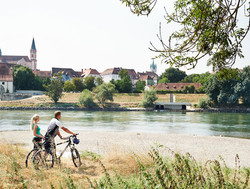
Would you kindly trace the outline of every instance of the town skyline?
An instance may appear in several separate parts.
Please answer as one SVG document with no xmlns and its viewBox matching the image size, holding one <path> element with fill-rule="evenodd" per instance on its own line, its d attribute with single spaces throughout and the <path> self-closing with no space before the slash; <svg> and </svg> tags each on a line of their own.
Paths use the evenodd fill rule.
<svg viewBox="0 0 250 189">
<path fill-rule="evenodd" d="M 7 1 L 2 3 L 3 10 L 0 14 L 2 21 L 2 26 L 6 29 L 1 31 L 0 40 L 0 46 L 3 55 L 29 55 L 30 42 L 34 36 L 37 49 L 38 70 L 49 70 L 53 67 L 73 68 L 74 70 L 78 70 L 92 68 L 102 72 L 107 68 L 120 67 L 131 69 L 141 72 L 150 70 L 150 64 L 154 61 L 151 59 L 157 55 L 148 49 L 151 40 L 154 44 L 158 45 L 157 37 L 159 26 L 159 22 L 164 22 L 164 11 L 162 2 L 157 5 L 149 17 L 145 17 L 133 15 L 127 7 L 119 1 L 114 0 L 107 2 L 84 2 L 77 0 L 72 3 L 57 0 L 50 2 L 46 0 L 42 2 L 33 2 L 29 0 L 20 1 L 14 0 L 10 2 Z M 234 67 L 241 68 L 249 65 L 250 54 L 249 51 L 250 38 L 249 34 L 243 42 L 243 49 L 244 59 L 238 58 Z M 189 71 L 184 68 L 179 68 L 188 74 L 195 73 L 203 73 L 207 71 L 211 71 L 212 67 L 206 67 L 206 60 L 202 60 L 195 69 Z M 160 62 L 159 58 L 154 60 L 157 65 L 157 74 L 159 75 L 165 71 L 170 66 Z M 165 39 L 169 33 L 170 27 L 163 23 Z M 171 7 L 166 8 L 171 9 Z"/>
</svg>

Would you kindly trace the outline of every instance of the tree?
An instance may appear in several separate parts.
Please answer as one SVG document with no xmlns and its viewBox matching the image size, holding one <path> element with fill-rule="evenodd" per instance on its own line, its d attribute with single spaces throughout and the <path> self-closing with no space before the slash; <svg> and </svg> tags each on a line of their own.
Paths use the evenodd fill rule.
<svg viewBox="0 0 250 189">
<path fill-rule="evenodd" d="M 96 80 L 96 84 L 99 85 L 103 84 L 104 81 L 103 80 L 101 77 L 97 77 Z"/>
<path fill-rule="evenodd" d="M 72 83 L 73 83 L 75 87 L 75 91 L 78 92 L 79 92 L 83 91 L 84 87 L 84 86 L 83 82 L 81 78 L 74 78 L 72 79 Z"/>
<path fill-rule="evenodd" d="M 95 97 L 102 106 L 105 107 L 105 104 L 107 100 L 113 101 L 113 94 L 115 91 L 115 86 L 111 83 L 105 84 L 107 83 L 104 83 L 98 86 L 94 89 Z"/>
<path fill-rule="evenodd" d="M 161 73 L 163 74 L 159 77 L 160 79 L 160 80 L 164 78 L 166 78 L 172 83 L 176 83 L 180 81 L 186 77 L 187 76 L 185 72 L 180 70 L 177 68 L 170 68 L 166 69 L 164 73 Z"/>
<path fill-rule="evenodd" d="M 67 92 L 75 91 L 76 89 L 75 85 L 70 81 L 68 80 L 64 82 L 64 91 Z"/>
<path fill-rule="evenodd" d="M 250 103 L 250 66 L 246 66 L 248 67 L 243 68 L 243 70 L 239 75 L 239 80 L 236 85 L 234 89 L 235 94 L 237 94 L 237 96 L 242 98 L 242 102 L 245 104 L 249 105 Z"/>
<path fill-rule="evenodd" d="M 95 83 L 95 78 L 92 76 L 88 77 L 86 77 L 84 83 L 84 84 L 86 88 L 87 89 L 91 91 L 92 91 L 95 86 L 96 86 Z"/>
<path fill-rule="evenodd" d="M 54 103 L 57 103 L 59 99 L 63 96 L 62 91 L 63 93 L 63 85 L 64 87 L 63 83 L 62 78 L 55 78 L 57 79 L 53 79 L 49 85 L 46 85 L 44 86 L 46 90 L 45 94 L 50 97 L 53 102 L 54 100 Z"/>
<path fill-rule="evenodd" d="M 136 92 L 140 92 L 144 91 L 145 85 L 146 87 L 145 81 L 140 80 L 136 82 Z"/>
<path fill-rule="evenodd" d="M 13 80 L 14 85 L 17 90 L 33 90 L 34 88 L 35 75 L 34 74 L 30 68 L 19 65 L 15 65 L 13 71 Z"/>
<path fill-rule="evenodd" d="M 167 23 L 174 23 L 179 25 L 180 31 L 173 31 L 166 43 L 163 39 L 160 23 L 158 38 L 162 47 L 155 47 L 151 42 L 151 50 L 158 53 L 157 57 L 162 59 L 163 62 L 177 67 L 186 66 L 190 69 L 194 68 L 197 65 L 198 61 L 207 56 L 209 56 L 208 64 L 220 69 L 231 67 L 235 62 L 237 57 L 243 58 L 241 43 L 246 36 L 250 28 L 248 23 L 244 28 L 239 25 L 239 15 L 243 13 L 244 4 L 248 1 L 242 0 L 226 0 L 222 1 L 214 0 L 175 0 L 173 13 L 168 13 L 166 9 L 166 13 L 165 18 Z M 134 14 L 141 15 L 149 15 L 153 8 L 154 8 L 158 0 L 120 0 L 129 7 Z M 248 10 L 248 17 L 249 15 L 249 8 Z"/>
<path fill-rule="evenodd" d="M 170 83 L 170 80 L 166 77 L 165 77 L 161 79 L 157 82 L 160 83 Z"/>
<path fill-rule="evenodd" d="M 132 90 L 132 84 L 129 74 L 128 76 L 128 71 L 124 69 L 122 70 L 118 73 L 120 78 L 122 79 L 120 80 L 115 81 L 117 82 L 117 87 L 119 92 L 122 93 L 130 93 Z"/>
<path fill-rule="evenodd" d="M 155 101 L 158 99 L 156 95 L 156 91 L 154 90 L 147 90 L 143 91 L 143 99 L 142 106 L 146 108 L 151 107 L 153 107 Z"/>
<path fill-rule="evenodd" d="M 237 104 L 238 102 L 239 97 L 235 92 L 235 88 L 239 80 L 232 78 L 230 79 L 220 78 L 220 73 L 216 73 L 218 74 L 215 74 L 210 78 L 208 83 L 206 87 L 206 92 L 209 97 L 209 100 L 213 102 L 216 105 L 230 105 Z"/>
<path fill-rule="evenodd" d="M 84 107 L 89 108 L 96 106 L 96 105 L 93 100 L 92 95 L 92 94 L 88 89 L 84 89 L 82 93 L 80 94 L 79 99 L 79 103 L 82 105 L 84 105 Z"/>
</svg>

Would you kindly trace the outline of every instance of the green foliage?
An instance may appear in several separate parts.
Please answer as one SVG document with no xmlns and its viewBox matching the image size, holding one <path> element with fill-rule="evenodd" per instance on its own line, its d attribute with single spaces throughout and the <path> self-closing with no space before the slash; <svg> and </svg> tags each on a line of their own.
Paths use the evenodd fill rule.
<svg viewBox="0 0 250 189">
<path fill-rule="evenodd" d="M 107 100 L 112 101 L 113 101 L 113 94 L 115 91 L 115 86 L 111 83 L 105 84 L 107 83 L 104 83 L 98 86 L 94 89 L 95 97 L 102 106 L 105 107 L 105 104 Z"/>
<path fill-rule="evenodd" d="M 156 96 L 156 91 L 154 90 L 147 90 L 143 91 L 143 99 L 142 106 L 146 108 L 151 107 L 153 107 L 154 103 L 158 98 Z"/>
<path fill-rule="evenodd" d="M 200 108 L 207 109 L 209 106 L 209 101 L 206 99 L 199 99 L 198 106 Z"/>
<path fill-rule="evenodd" d="M 162 73 L 162 74 L 159 78 L 161 81 L 164 78 L 166 78 L 170 81 L 168 82 L 175 83 L 176 83 L 182 80 L 187 76 L 185 72 L 180 70 L 177 68 L 171 68 L 173 67 L 166 69 L 164 73 Z"/>
<path fill-rule="evenodd" d="M 140 80 L 136 82 L 136 91 L 134 92 L 140 92 L 144 91 L 145 85 L 145 81 L 142 81 Z"/>
<path fill-rule="evenodd" d="M 39 76 L 35 76 L 35 75 L 30 68 L 19 65 L 15 65 L 13 71 L 14 87 L 15 85 L 16 90 L 40 90 L 44 91 L 45 89 L 43 85 L 46 83 L 51 82 L 46 78 L 47 79 L 43 79 Z"/>
<path fill-rule="evenodd" d="M 80 94 L 79 98 L 79 102 L 80 104 L 85 106 L 86 108 L 90 108 L 96 106 L 96 105 L 93 100 L 92 95 L 92 94 L 88 89 L 84 89 L 82 93 Z"/>
<path fill-rule="evenodd" d="M 229 78 L 221 77 L 221 72 L 219 72 L 211 77 L 210 77 L 209 81 L 206 87 L 206 92 L 209 97 L 210 100 L 216 105 L 233 105 L 237 104 L 241 94 L 240 89 L 245 90 L 239 86 L 241 86 L 241 84 L 239 84 L 240 80 L 243 79 L 237 71 L 238 75 L 237 76 L 235 75 L 234 74 L 232 78 Z"/>
<path fill-rule="evenodd" d="M 76 89 L 75 85 L 70 81 L 68 80 L 64 82 L 64 91 L 67 92 L 75 91 Z"/>
<path fill-rule="evenodd" d="M 82 79 L 83 78 L 74 78 L 72 79 L 72 83 L 73 83 L 75 87 L 75 91 L 78 92 L 79 92 L 83 91 L 84 87 L 84 85 Z"/>
<path fill-rule="evenodd" d="M 101 77 L 97 77 L 96 80 L 95 80 L 97 85 L 99 85 L 103 84 L 104 81 L 103 80 Z"/>
<path fill-rule="evenodd" d="M 158 188 L 162 189 L 173 188 L 213 188 L 217 189 L 224 188 L 247 188 L 249 180 L 250 171 L 248 169 L 244 170 L 230 170 L 229 168 L 223 169 L 218 160 L 211 161 L 207 161 L 205 165 L 202 165 L 196 162 L 192 156 L 188 152 L 185 156 L 177 153 L 175 153 L 173 159 L 166 158 L 160 155 L 159 149 L 160 147 L 156 148 L 152 148 L 148 154 L 151 160 L 152 160 L 153 166 L 149 166 L 142 163 L 138 157 L 135 157 L 138 163 L 139 169 L 138 173 L 134 175 L 130 178 L 124 178 L 116 173 L 112 178 L 106 169 L 103 163 L 100 160 L 99 162 L 104 172 L 104 177 L 98 180 L 91 181 L 87 178 L 91 188 L 136 188 L 140 189 L 147 188 L 153 189 Z M 240 178 L 238 177 L 240 174 L 245 176 Z"/>
<path fill-rule="evenodd" d="M 95 78 L 92 76 L 88 77 L 86 77 L 84 81 L 85 88 L 91 91 L 92 91 L 95 86 Z"/>
<path fill-rule="evenodd" d="M 165 77 L 161 79 L 157 82 L 160 83 L 170 83 L 170 80 L 167 78 Z"/>
<path fill-rule="evenodd" d="M 13 82 L 16 89 L 17 90 L 32 90 L 34 87 L 35 76 L 31 69 L 30 68 L 19 65 L 15 65 L 13 69 L 13 77 L 14 81 Z"/>
<path fill-rule="evenodd" d="M 179 82 L 184 83 L 201 83 L 204 87 L 208 82 L 209 77 L 211 77 L 211 74 L 208 72 L 200 74 L 195 74 L 187 75 L 184 79 Z"/>
<path fill-rule="evenodd" d="M 119 76 L 121 79 L 122 80 L 118 80 L 114 83 L 117 83 L 115 84 L 118 91 L 118 92 L 123 93 L 128 93 L 132 92 L 132 84 L 129 74 L 128 76 L 128 71 L 124 69 L 119 72 Z"/>
<path fill-rule="evenodd" d="M 179 30 L 175 30 L 166 40 L 166 38 L 160 29 L 158 37 L 160 43 L 160 47 L 156 47 L 153 43 L 150 49 L 158 54 L 157 58 L 161 58 L 162 62 L 178 67 L 185 66 L 189 69 L 194 68 L 200 60 L 209 55 L 208 65 L 211 65 L 215 68 L 231 67 L 235 62 L 238 57 L 243 58 L 242 49 L 242 43 L 250 29 L 248 22 L 245 22 L 245 26 L 239 23 L 239 15 L 242 15 L 243 9 L 246 7 L 242 6 L 249 1 L 236 0 L 238 1 L 197 0 L 174 0 L 174 9 L 171 14 L 166 8 L 166 15 L 164 15 L 167 24 L 175 24 Z M 127 5 L 134 14 L 141 15 L 148 15 L 155 6 L 158 0 L 120 0 Z"/>
<path fill-rule="evenodd" d="M 48 85 L 44 85 L 44 86 L 46 90 L 45 94 L 50 97 L 51 100 L 55 102 L 53 103 L 57 103 L 59 99 L 63 96 L 62 91 L 63 93 L 63 85 L 64 87 L 63 83 L 62 78 L 57 78 L 50 81 L 52 82 Z"/>
</svg>

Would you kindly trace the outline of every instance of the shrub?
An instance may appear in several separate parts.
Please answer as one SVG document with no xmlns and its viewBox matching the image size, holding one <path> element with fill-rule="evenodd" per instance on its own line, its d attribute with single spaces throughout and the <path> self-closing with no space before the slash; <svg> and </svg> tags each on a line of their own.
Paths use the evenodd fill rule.
<svg viewBox="0 0 250 189">
<path fill-rule="evenodd" d="M 105 84 L 107 83 L 104 83 L 98 86 L 94 89 L 95 97 L 102 106 L 104 107 L 107 100 L 113 101 L 113 94 L 115 91 L 115 85 L 114 85 L 111 83 Z"/>
<path fill-rule="evenodd" d="M 209 107 L 209 103 L 207 99 L 199 99 L 198 106 L 200 108 L 204 108 L 205 109 Z"/>
<path fill-rule="evenodd" d="M 83 105 L 87 108 L 93 107 L 97 105 L 95 104 L 92 97 L 92 93 L 87 89 L 86 89 L 80 94 L 79 98 L 79 102 L 82 106 Z"/>
<path fill-rule="evenodd" d="M 76 89 L 75 85 L 70 81 L 68 79 L 66 82 L 65 80 L 64 87 L 64 91 L 67 92 L 75 91 Z"/>
<path fill-rule="evenodd" d="M 154 103 L 158 98 L 156 96 L 156 91 L 154 90 L 147 90 L 143 92 L 143 99 L 142 106 L 145 107 L 153 107 Z"/>
</svg>

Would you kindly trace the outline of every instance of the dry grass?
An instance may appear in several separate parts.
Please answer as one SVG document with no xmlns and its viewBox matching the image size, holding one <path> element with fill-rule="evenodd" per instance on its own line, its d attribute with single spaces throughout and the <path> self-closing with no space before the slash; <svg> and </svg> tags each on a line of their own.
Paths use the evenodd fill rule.
<svg viewBox="0 0 250 189">
<path fill-rule="evenodd" d="M 37 107 L 41 106 L 46 107 L 54 106 L 54 104 L 47 96 L 43 95 L 41 96 L 36 96 L 32 98 L 20 100 L 12 101 L 0 101 L 0 106 L 17 107 Z M 143 94 L 139 93 L 132 94 L 126 93 L 116 93 L 114 96 L 114 101 L 107 104 L 112 107 L 138 107 L 141 102 L 142 102 L 143 98 Z M 192 104 L 198 104 L 199 99 L 203 98 L 207 98 L 207 95 L 203 94 L 175 94 L 176 103 L 177 102 L 189 102 Z M 59 106 L 78 106 L 78 100 L 80 93 L 64 93 L 63 97 L 58 101 L 60 102 L 56 105 Z M 158 100 L 159 101 L 164 102 L 162 101 L 169 102 L 169 94 L 157 94 Z"/>
<path fill-rule="evenodd" d="M 25 159 L 28 151 L 19 146 L 4 143 L 0 145 L 0 175 L 1 179 L 0 184 L 0 188 L 51 188 L 50 186 L 52 185 L 56 188 L 69 188 L 68 183 L 72 180 L 76 188 L 89 188 L 89 184 L 86 178 L 87 177 L 91 180 L 99 179 L 104 176 L 104 171 L 100 164 L 100 159 L 112 176 L 116 173 L 123 175 L 130 175 L 138 171 L 138 166 L 134 156 L 131 154 L 121 154 L 117 153 L 113 154 L 109 154 L 106 156 L 95 159 L 90 155 L 82 155 L 82 165 L 79 169 L 74 167 L 71 159 L 66 158 L 62 159 L 62 164 L 60 168 L 57 164 L 51 169 L 47 170 L 45 169 L 39 170 L 35 170 L 32 166 L 27 168 L 25 166 Z"/>
</svg>

